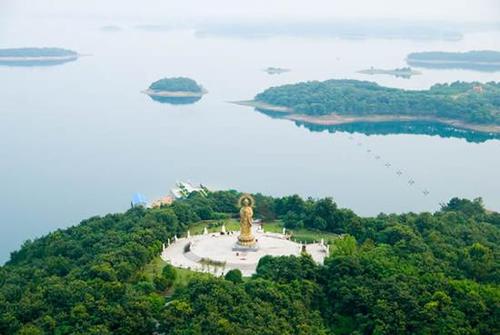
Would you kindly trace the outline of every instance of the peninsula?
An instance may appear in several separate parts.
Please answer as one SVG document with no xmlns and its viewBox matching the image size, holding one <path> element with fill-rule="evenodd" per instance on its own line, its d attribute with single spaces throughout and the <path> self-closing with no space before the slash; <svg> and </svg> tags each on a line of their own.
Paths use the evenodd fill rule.
<svg viewBox="0 0 500 335">
<path fill-rule="evenodd" d="M 78 53 L 72 50 L 57 48 L 9 48 L 5 49 L 0 49 L 0 65 L 15 66 L 30 66 L 53 65 L 60 64 L 75 60 L 79 57 Z"/>
<path fill-rule="evenodd" d="M 304 199 L 297 195 L 273 197 L 260 194 L 246 195 L 233 190 L 203 193 L 193 192 L 187 197 L 156 208 L 134 207 L 125 212 L 90 217 L 79 224 L 25 242 L 0 269 L 0 334 L 7 334 L 262 334 L 375 334 L 381 328 L 380 334 L 498 334 L 498 306 L 500 302 L 499 259 L 500 214 L 486 210 L 480 198 L 473 200 L 452 198 L 433 213 L 380 214 L 375 217 L 364 217 L 338 205 L 332 198 Z M 231 251 L 242 231 L 244 223 L 254 225 L 260 247 L 255 251 Z M 249 268 L 240 263 L 251 263 L 253 276 L 243 278 Z M 229 261 L 220 261 L 225 252 Z"/>
<path fill-rule="evenodd" d="M 409 78 L 413 75 L 419 75 L 422 73 L 421 72 L 413 70 L 412 68 L 408 67 L 399 68 L 391 69 L 378 69 L 373 67 L 369 67 L 371 68 L 359 71 L 357 72 L 359 73 L 371 75 L 381 74 L 392 75 L 396 77 L 406 78 L 405 79 Z"/>
<path fill-rule="evenodd" d="M 500 91 L 500 83 L 492 82 L 483 84 L 476 82 L 455 82 L 451 84 L 435 84 L 428 90 L 415 91 L 384 87 L 372 82 L 353 80 L 328 80 L 323 82 L 315 81 L 305 82 L 269 88 L 256 96 L 252 101 L 236 102 L 243 105 L 252 106 L 259 110 L 272 113 L 279 117 L 303 123 L 327 126 L 363 122 L 405 122 L 420 121 L 440 123 L 457 128 L 489 133 L 500 133 L 500 102 L 498 98 Z"/>
<path fill-rule="evenodd" d="M 155 101 L 175 104 L 192 103 L 200 100 L 203 95 L 208 92 L 194 80 L 186 77 L 175 77 L 173 78 L 164 78 L 154 82 L 145 90 L 143 92 L 151 97 Z"/>
<path fill-rule="evenodd" d="M 481 51 L 455 52 L 421 52 L 411 53 L 408 55 L 406 60 L 409 65 L 417 67 L 441 69 L 464 69 L 482 71 L 500 71 L 500 51 L 483 50 Z"/>
</svg>

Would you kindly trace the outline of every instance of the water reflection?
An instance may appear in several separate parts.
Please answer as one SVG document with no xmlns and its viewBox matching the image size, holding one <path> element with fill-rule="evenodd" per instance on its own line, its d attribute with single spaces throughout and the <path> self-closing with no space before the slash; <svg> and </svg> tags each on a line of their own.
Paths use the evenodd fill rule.
<svg viewBox="0 0 500 335">
<path fill-rule="evenodd" d="M 15 67 L 40 67 L 60 65 L 63 64 L 77 60 L 76 56 L 75 58 L 71 58 L 54 60 L 17 60 L 15 61 L 11 60 L 5 61 L 7 60 L 0 60 L 0 66 Z"/>
<path fill-rule="evenodd" d="M 338 132 L 359 133 L 367 135 L 381 135 L 404 134 L 424 135 L 437 136 L 444 138 L 457 138 L 464 139 L 468 142 L 479 143 L 494 139 L 500 139 L 500 134 L 490 133 L 485 133 L 464 129 L 456 128 L 451 126 L 438 123 L 425 121 L 383 122 L 360 122 L 337 125 L 320 125 L 308 123 L 300 121 L 294 121 L 297 126 L 302 126 L 307 129 L 314 132 L 321 132 L 326 131 L 332 133 Z M 283 114 L 278 112 L 256 109 L 258 111 L 272 118 L 282 118 Z"/>
<path fill-rule="evenodd" d="M 161 96 L 149 95 L 150 98 L 155 101 L 160 103 L 164 103 L 174 105 L 180 105 L 193 104 L 197 102 L 201 99 L 201 96 L 191 97 L 169 97 Z"/>
</svg>

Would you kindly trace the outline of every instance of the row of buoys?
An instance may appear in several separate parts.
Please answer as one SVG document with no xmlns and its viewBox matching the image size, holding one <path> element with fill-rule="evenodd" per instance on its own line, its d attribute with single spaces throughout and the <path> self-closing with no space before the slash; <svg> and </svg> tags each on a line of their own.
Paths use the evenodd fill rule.
<svg viewBox="0 0 500 335">
<path fill-rule="evenodd" d="M 365 150 L 367 154 L 371 154 L 375 155 L 373 156 L 375 160 L 382 160 L 382 156 L 378 154 L 374 154 L 372 149 L 369 148 Z M 407 181 L 408 185 L 412 186 L 416 185 L 416 181 L 413 178 L 409 177 Z M 428 196 L 431 192 L 427 189 L 425 188 L 421 190 L 421 191 L 424 196 Z M 397 169 L 395 173 L 399 177 L 403 176 L 404 174 L 402 170 L 401 169 Z M 387 168 L 391 168 L 393 165 L 389 162 L 385 162 L 384 165 Z M 357 146 L 361 147 L 363 146 L 363 142 L 359 141 L 357 141 Z M 348 136 L 349 140 L 353 141 L 355 138 L 351 135 L 352 136 Z"/>
</svg>

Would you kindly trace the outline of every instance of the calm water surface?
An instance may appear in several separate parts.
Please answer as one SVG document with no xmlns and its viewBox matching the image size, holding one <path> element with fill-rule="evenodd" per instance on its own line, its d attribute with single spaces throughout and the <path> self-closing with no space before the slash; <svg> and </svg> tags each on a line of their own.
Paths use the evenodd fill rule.
<svg viewBox="0 0 500 335">
<path fill-rule="evenodd" d="M 143 192 L 150 200 L 165 194 L 178 179 L 200 182 L 217 189 L 231 188 L 274 195 L 297 194 L 315 197 L 332 196 L 340 206 L 351 208 L 361 215 L 373 215 L 380 212 L 431 211 L 454 196 L 473 198 L 482 196 L 488 208 L 500 210 L 500 140 L 490 140 L 483 143 L 470 143 L 462 139 L 422 135 L 373 135 L 314 132 L 288 121 L 273 119 L 250 108 L 234 105 L 226 102 L 248 99 L 269 86 L 308 80 L 339 78 L 367 79 L 388 86 L 409 89 L 426 89 L 436 82 L 500 80 L 500 73 L 486 73 L 457 70 L 423 70 L 423 74 L 406 80 L 389 76 L 368 76 L 355 72 L 367 67 L 390 68 L 405 66 L 404 58 L 409 52 L 429 50 L 499 49 L 500 34 L 468 34 L 462 41 L 450 42 L 437 41 L 310 39 L 288 38 L 246 39 L 215 37 L 197 37 L 189 30 L 151 32 L 135 30 L 132 23 L 124 24 L 125 30 L 114 33 L 99 32 L 100 23 L 78 23 L 52 20 L 43 22 L 37 30 L 28 22 L 2 23 L 0 31 L 0 47 L 35 46 L 60 46 L 92 55 L 60 66 L 31 68 L 0 67 L 0 263 L 26 239 L 36 237 L 55 229 L 77 224 L 83 218 L 127 209 L 133 192 Z M 141 93 L 151 82 L 166 76 L 189 76 L 208 89 L 209 93 L 194 105 L 176 106 L 157 103 Z M 291 72 L 276 76 L 267 75 L 262 69 L 269 66 L 291 68 Z"/>
</svg>

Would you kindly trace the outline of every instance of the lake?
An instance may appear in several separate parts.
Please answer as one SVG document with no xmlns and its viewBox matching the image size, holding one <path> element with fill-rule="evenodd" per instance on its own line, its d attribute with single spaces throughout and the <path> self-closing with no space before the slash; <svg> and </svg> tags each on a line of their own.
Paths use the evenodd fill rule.
<svg viewBox="0 0 500 335">
<path fill-rule="evenodd" d="M 487 208 L 500 211 L 500 141 L 494 139 L 475 144 L 460 138 L 410 134 L 368 135 L 361 133 L 311 131 L 286 120 L 274 119 L 247 107 L 232 104 L 227 101 L 251 99 L 257 93 L 271 86 L 302 81 L 348 78 L 375 81 L 381 85 L 410 89 L 426 89 L 436 82 L 469 81 L 500 81 L 500 72 L 422 69 L 423 74 L 406 79 L 384 75 L 372 76 L 356 73 L 371 66 L 388 69 L 405 66 L 405 56 L 410 52 L 434 50 L 463 51 L 474 49 L 499 49 L 500 33 L 472 33 L 457 41 L 418 41 L 395 39 L 352 39 L 301 37 L 242 38 L 195 34 L 192 30 L 151 31 L 134 29 L 131 22 L 122 23 L 124 30 L 113 32 L 99 31 L 104 22 L 77 22 L 60 20 L 42 21 L 34 30 L 32 22 L 0 23 L 0 47 L 53 46 L 68 48 L 89 55 L 64 65 L 48 67 L 0 67 L 0 213 L 0 264 L 25 240 L 78 223 L 86 217 L 127 210 L 133 193 L 141 192 L 151 200 L 166 194 L 176 181 L 184 180 L 204 184 L 214 189 L 233 189 L 279 196 L 296 193 L 306 197 L 332 197 L 342 207 L 350 208 L 361 215 L 375 215 L 380 212 L 434 211 L 452 197 L 483 198 Z M 187 76 L 199 82 L 210 92 L 194 105 L 161 104 L 140 93 L 153 81 L 170 76 Z M 262 70 L 269 66 L 292 69 L 280 75 L 269 75 Z"/>
</svg>

